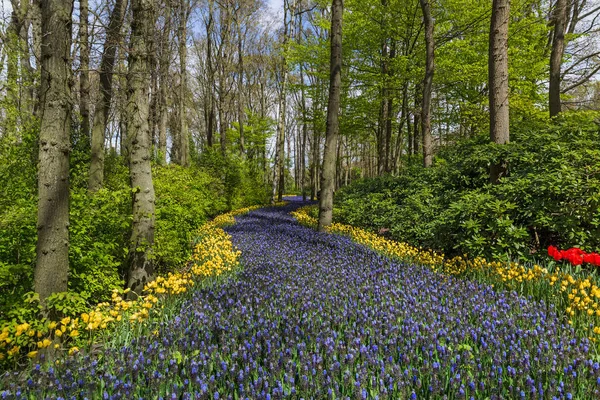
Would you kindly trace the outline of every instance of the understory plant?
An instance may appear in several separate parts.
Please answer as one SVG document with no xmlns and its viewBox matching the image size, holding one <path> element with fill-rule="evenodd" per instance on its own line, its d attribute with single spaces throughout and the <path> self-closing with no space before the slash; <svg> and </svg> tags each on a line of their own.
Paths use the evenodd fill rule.
<svg viewBox="0 0 600 400">
<path fill-rule="evenodd" d="M 336 196 L 334 218 L 338 221 L 376 232 L 385 228 L 391 238 L 438 251 L 453 256 L 467 254 L 472 257 L 481 256 L 491 260 L 505 260 L 516 259 L 534 261 L 550 244 L 562 248 L 579 247 L 589 252 L 600 250 L 600 152 L 598 113 L 569 113 L 552 123 L 536 121 L 522 121 L 511 130 L 511 143 L 501 146 L 490 144 L 488 136 L 483 134 L 441 147 L 432 167 L 425 169 L 415 163 L 406 163 L 399 175 L 360 180 L 339 190 Z M 497 185 L 489 184 L 489 167 L 500 159 L 508 162 L 508 175 Z"/>
</svg>

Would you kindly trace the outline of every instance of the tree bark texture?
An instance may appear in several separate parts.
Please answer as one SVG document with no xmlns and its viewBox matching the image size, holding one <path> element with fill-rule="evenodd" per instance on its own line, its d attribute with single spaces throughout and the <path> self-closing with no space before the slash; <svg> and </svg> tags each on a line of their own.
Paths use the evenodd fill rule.
<svg viewBox="0 0 600 400">
<path fill-rule="evenodd" d="M 99 94 L 95 108 L 91 138 L 91 161 L 88 182 L 88 188 L 91 192 L 95 192 L 102 187 L 104 176 L 104 146 L 107 123 L 112 99 L 112 87 L 113 75 L 116 59 L 116 54 L 121 38 L 121 30 L 127 5 L 127 0 L 116 0 L 113 10 L 111 14 L 107 30 L 103 53 L 100 66 L 100 74 L 99 78 L 100 82 Z"/>
<path fill-rule="evenodd" d="M 180 80 L 178 106 L 179 110 L 179 149 L 177 163 L 183 166 L 189 166 L 190 161 L 189 138 L 189 134 L 187 122 L 186 100 L 187 84 L 187 25 L 189 13 L 189 7 L 186 0 L 181 0 L 180 9 L 180 24 L 178 28 L 179 44 L 180 72 Z"/>
<path fill-rule="evenodd" d="M 423 82 L 423 93 L 421 105 L 421 116 L 423 151 L 423 164 L 425 168 L 431 167 L 433 155 L 432 154 L 431 114 L 432 85 L 434 74 L 434 25 L 431 13 L 430 0 L 420 0 L 421 9 L 423 14 L 425 30 L 426 56 L 426 63 L 425 74 Z"/>
<path fill-rule="evenodd" d="M 549 102 L 549 108 L 550 118 L 558 115 L 561 111 L 561 100 L 560 96 L 561 92 L 560 88 L 561 80 L 561 70 L 562 58 L 564 53 L 565 43 L 565 34 L 567 19 L 567 0 L 557 0 L 554 7 L 553 18 L 554 29 L 553 30 L 553 36 L 550 60 Z"/>
<path fill-rule="evenodd" d="M 499 144 L 505 144 L 509 142 L 509 110 L 508 61 L 508 33 L 510 13 L 510 0 L 494 0 L 493 4 L 489 40 L 489 92 L 490 114 L 490 138 L 492 142 Z M 502 160 L 490 167 L 490 182 L 497 183 L 507 172 L 507 164 Z"/>
<path fill-rule="evenodd" d="M 335 177 L 336 154 L 339 131 L 339 116 L 341 81 L 342 57 L 342 26 L 343 0 L 332 0 L 331 35 L 330 80 L 329 95 L 327 113 L 326 138 L 323 159 L 323 165 L 321 179 L 321 194 L 319 200 L 319 213 L 318 230 L 322 231 L 332 223 L 333 197 L 334 193 Z"/>
<path fill-rule="evenodd" d="M 129 155 L 130 180 L 133 193 L 133 220 L 128 261 L 129 265 L 127 284 L 133 293 L 132 297 L 141 293 L 146 283 L 153 279 L 154 270 L 152 259 L 152 252 L 154 243 L 155 215 L 155 196 L 152 178 L 149 129 L 148 125 L 149 105 L 149 74 L 148 67 L 149 57 L 147 43 L 147 37 L 153 24 L 150 18 L 153 0 L 131 0 L 133 16 L 130 43 L 130 52 L 128 62 L 129 67 L 127 79 L 127 135 Z"/>
<path fill-rule="evenodd" d="M 169 94 L 168 90 L 169 78 L 170 54 L 169 34 L 171 27 L 171 13 L 170 0 L 166 0 L 165 19 L 164 29 L 161 35 L 159 62 L 159 106 L 158 129 L 158 162 L 162 165 L 166 165 L 167 143 L 168 110 L 169 98 Z"/>
<path fill-rule="evenodd" d="M 272 186 L 271 203 L 275 202 L 276 195 L 279 202 L 282 200 L 282 196 L 284 181 L 285 143 L 286 115 L 286 106 L 287 84 L 288 75 L 287 60 L 285 55 L 285 51 L 288 41 L 288 36 L 287 5 L 284 1 L 284 30 L 282 46 L 284 50 L 281 61 L 282 73 L 281 92 L 279 100 L 279 116 L 277 132 L 276 147 L 274 165 L 274 177 Z"/>
<path fill-rule="evenodd" d="M 90 130 L 90 91 L 89 68 L 90 55 L 89 44 L 88 22 L 89 10 L 88 0 L 80 0 L 80 24 L 79 29 L 80 63 L 80 103 L 79 103 L 81 118 L 81 131 L 83 138 L 87 141 L 89 140 Z"/>
<path fill-rule="evenodd" d="M 71 62 L 70 51 L 71 45 L 73 0 L 45 0 L 42 4 L 42 68 L 41 85 L 42 101 L 39 149 L 37 243 L 36 247 L 37 257 L 34 275 L 34 288 L 43 305 L 51 293 L 66 291 L 69 265 L 68 253 L 69 249 L 69 174 L 71 95 Z"/>
</svg>

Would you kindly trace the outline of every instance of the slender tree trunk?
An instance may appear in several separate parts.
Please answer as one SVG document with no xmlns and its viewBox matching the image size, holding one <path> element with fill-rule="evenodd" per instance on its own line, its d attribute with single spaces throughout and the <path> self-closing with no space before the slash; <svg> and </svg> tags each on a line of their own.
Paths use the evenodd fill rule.
<svg viewBox="0 0 600 400">
<path fill-rule="evenodd" d="M 207 52 L 206 56 L 207 62 L 208 88 L 208 109 L 206 125 L 207 129 L 206 135 L 207 139 L 207 145 L 210 149 L 214 144 L 215 120 L 215 93 L 214 95 L 215 85 L 214 74 L 215 74 L 212 62 L 212 46 L 213 16 L 213 2 L 209 0 L 209 11 L 208 20 L 206 25 L 207 45 Z"/>
<path fill-rule="evenodd" d="M 180 73 L 179 100 L 178 98 L 179 116 L 179 157 L 177 163 L 183 166 L 189 166 L 189 134 L 187 122 L 186 100 L 187 84 L 187 23 L 189 14 L 188 9 L 187 0 L 180 0 L 180 24 L 178 29 L 179 43 Z"/>
<path fill-rule="evenodd" d="M 67 285 L 69 265 L 69 171 L 71 92 L 71 68 L 70 51 L 71 45 L 73 0 L 45 0 L 42 5 L 42 70 L 41 83 L 42 105 L 39 147 L 37 236 L 36 252 L 37 256 L 34 278 L 34 288 L 43 306 L 48 296 L 53 293 L 67 291 Z"/>
<path fill-rule="evenodd" d="M 279 100 L 279 117 L 277 134 L 275 160 L 274 167 L 274 177 L 272 189 L 271 203 L 274 203 L 276 194 L 278 201 L 282 201 L 282 196 L 285 176 L 284 175 L 285 152 L 286 106 L 287 84 L 288 75 L 287 60 L 285 55 L 285 51 L 288 41 L 288 32 L 289 30 L 287 18 L 287 5 L 284 1 L 284 30 L 282 46 L 284 50 L 281 61 L 282 73 L 281 92 Z"/>
<path fill-rule="evenodd" d="M 413 154 L 415 155 L 419 154 L 420 150 L 420 134 L 419 136 L 420 128 L 419 130 L 420 124 L 420 112 L 416 112 L 416 110 L 420 110 L 419 100 L 418 95 L 415 99 L 415 112 L 413 118 Z"/>
<path fill-rule="evenodd" d="M 127 79 L 127 131 L 129 147 L 129 158 L 131 187 L 133 191 L 133 221 L 128 261 L 129 265 L 127 284 L 132 291 L 132 298 L 141 293 L 146 283 L 153 279 L 154 270 L 152 259 L 154 240 L 155 208 L 155 197 L 152 176 L 150 157 L 150 139 L 148 129 L 149 101 L 148 95 L 149 85 L 148 65 L 149 61 L 147 38 L 152 33 L 151 28 L 155 24 L 151 20 L 153 0 L 132 0 L 132 8 L 133 16 L 130 43 L 130 52 L 128 62 L 129 69 Z"/>
<path fill-rule="evenodd" d="M 499 144 L 505 144 L 509 142 L 509 101 L 508 96 L 509 92 L 508 81 L 508 35 L 510 12 L 510 0 L 494 0 L 493 5 L 489 41 L 489 92 L 490 114 L 490 138 L 492 142 Z M 490 179 L 492 183 L 498 183 L 501 177 L 505 176 L 507 172 L 507 163 L 502 160 L 490 167 Z"/>
<path fill-rule="evenodd" d="M 281 93 L 280 97 L 279 106 L 280 111 L 278 124 L 276 145 L 275 164 L 274 163 L 275 173 L 272 191 L 272 202 L 273 204 L 276 194 L 278 202 L 282 200 L 282 194 L 284 182 L 284 172 L 285 156 L 284 152 L 285 148 L 286 110 L 286 103 L 287 81 L 288 76 L 285 55 L 282 64 L 284 69 L 282 79 Z"/>
<path fill-rule="evenodd" d="M 399 171 L 400 163 L 400 158 L 402 154 L 402 150 L 404 143 L 404 139 L 403 135 L 404 125 L 409 122 L 408 109 L 408 83 L 404 83 L 402 91 L 402 104 L 401 108 L 402 112 L 401 118 L 398 130 L 398 135 L 396 143 L 396 147 L 394 157 L 394 172 L 396 175 Z M 408 129 L 410 133 L 410 125 Z M 409 146 L 410 144 L 410 137 L 409 139 Z"/>
<path fill-rule="evenodd" d="M 560 85 L 561 83 L 561 67 L 565 44 L 565 34 L 567 19 L 567 0 L 557 0 L 554 7 L 553 18 L 554 27 L 551 53 L 550 60 L 549 102 L 549 106 L 550 118 L 558 115 L 561 111 Z"/>
<path fill-rule="evenodd" d="M 307 112 L 305 95 L 304 80 L 304 75 L 303 66 L 301 63 L 300 67 L 301 91 L 301 96 L 302 116 L 303 120 L 302 131 L 301 158 L 301 179 L 302 193 L 303 201 L 307 201 L 306 200 L 307 195 L 306 190 L 307 181 L 306 183 L 306 152 L 308 137 L 308 133 Z M 300 18 L 300 23 L 302 21 Z"/>
<path fill-rule="evenodd" d="M 320 163 L 319 156 L 320 151 L 319 146 L 320 141 L 318 128 L 316 122 L 313 122 L 313 130 L 312 153 L 312 162 L 311 179 L 312 183 L 311 188 L 311 200 L 313 201 L 317 199 L 318 193 L 319 187 L 318 189 L 319 166 Z M 313 118 L 316 118 L 316 102 L 313 101 Z"/>
<path fill-rule="evenodd" d="M 170 0 L 165 0 L 165 22 L 163 31 L 161 37 L 159 65 L 159 85 L 160 83 L 159 94 L 158 149 L 158 159 L 160 165 L 166 165 L 167 145 L 168 108 L 169 102 L 169 93 L 168 89 L 169 81 L 170 52 L 169 37 L 169 33 L 171 29 L 171 11 Z"/>
<path fill-rule="evenodd" d="M 112 89 L 113 73 L 115 65 L 117 48 L 121 40 L 121 27 L 123 23 L 125 11 L 127 7 L 127 0 L 116 0 L 107 29 L 106 38 L 100 66 L 100 87 L 98 99 L 96 103 L 92 130 L 91 149 L 91 160 L 88 184 L 88 188 L 91 192 L 95 192 L 102 187 L 104 176 L 104 146 L 107 124 L 112 98 Z"/>
<path fill-rule="evenodd" d="M 41 45 L 42 41 L 41 24 L 41 0 L 33 0 L 31 6 L 30 13 L 33 45 L 33 54 L 36 60 L 36 77 L 41 76 Z M 33 107 L 33 112 L 36 117 L 39 113 L 40 105 L 40 87 L 39 81 L 34 84 L 35 100 Z"/>
<path fill-rule="evenodd" d="M 385 122 L 385 159 L 384 168 L 386 173 L 390 173 L 392 165 L 392 127 L 393 109 L 394 111 L 392 90 L 390 87 L 393 76 L 393 70 L 389 65 L 387 68 L 388 82 L 386 83 L 387 89 L 386 88 L 387 96 L 387 107 L 386 105 L 387 114 Z M 396 53 L 396 42 L 392 41 L 390 53 L 389 54 L 390 60 L 394 60 Z"/>
<path fill-rule="evenodd" d="M 245 117 L 244 100 L 243 92 L 244 78 L 244 70 L 243 47 L 243 40 L 241 27 L 239 21 L 237 21 L 238 47 L 238 91 L 237 95 L 238 99 L 237 103 L 238 109 L 238 120 L 240 139 L 239 138 L 240 150 L 240 154 L 242 158 L 245 158 L 245 142 L 244 121 Z"/>
<path fill-rule="evenodd" d="M 431 122 L 431 109 L 432 83 L 434 75 L 434 29 L 433 20 L 431 15 L 430 0 L 420 0 L 421 9 L 423 14 L 425 29 L 426 55 L 426 63 L 425 76 L 423 82 L 423 93 L 421 107 L 421 129 L 423 145 L 423 164 L 426 168 L 432 166 L 432 145 Z"/>
<path fill-rule="evenodd" d="M 89 140 L 90 130 L 90 92 L 89 69 L 89 45 L 88 22 L 89 9 L 88 8 L 88 0 L 80 0 L 80 25 L 79 29 L 80 53 L 80 103 L 81 125 L 81 131 L 85 140 Z"/>
<path fill-rule="evenodd" d="M 343 0 L 332 0 L 331 35 L 330 78 L 329 98 L 327 112 L 326 139 L 323 160 L 323 166 L 321 180 L 321 195 L 319 201 L 319 216 L 318 227 L 319 231 L 324 231 L 326 227 L 332 223 L 332 218 L 336 154 L 339 131 L 339 116 L 341 81 L 342 57 L 342 26 Z"/>
</svg>

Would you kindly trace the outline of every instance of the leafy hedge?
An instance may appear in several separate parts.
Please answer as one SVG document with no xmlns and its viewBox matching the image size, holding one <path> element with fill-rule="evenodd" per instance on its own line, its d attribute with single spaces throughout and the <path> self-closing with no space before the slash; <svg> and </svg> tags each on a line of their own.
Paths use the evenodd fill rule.
<svg viewBox="0 0 600 400">
<path fill-rule="evenodd" d="M 600 249 L 600 154 L 599 127 L 594 118 L 597 114 L 569 114 L 560 122 L 550 126 L 537 123 L 529 123 L 513 130 L 510 144 L 503 146 L 490 144 L 487 135 L 482 135 L 441 149 L 432 168 L 424 169 L 419 165 L 410 165 L 397 177 L 388 176 L 358 181 L 337 193 L 335 218 L 339 221 L 377 231 L 387 227 L 391 238 L 454 255 L 465 253 L 472 257 L 504 258 L 508 255 L 514 258 L 529 259 L 549 245 L 564 247 L 580 246 L 590 251 Z M 503 158 L 509 161 L 509 175 L 498 185 L 490 185 L 488 179 L 489 164 Z"/>
</svg>

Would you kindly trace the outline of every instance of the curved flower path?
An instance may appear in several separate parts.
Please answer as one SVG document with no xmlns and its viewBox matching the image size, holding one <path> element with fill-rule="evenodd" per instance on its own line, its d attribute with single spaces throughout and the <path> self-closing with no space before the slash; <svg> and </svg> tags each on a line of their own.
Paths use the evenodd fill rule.
<svg viewBox="0 0 600 400">
<path fill-rule="evenodd" d="M 298 206 L 297 202 L 284 207 L 259 209 L 237 219 L 237 224 L 227 229 L 242 254 L 243 271 L 238 278 L 212 288 L 199 290 L 169 325 L 161 327 L 157 337 L 141 337 L 120 351 L 107 350 L 102 359 L 74 358 L 58 370 L 35 372 L 27 388 L 12 388 L 10 398 L 17 392 L 40 397 L 49 384 L 65 398 L 102 397 L 106 398 L 295 399 L 408 399 L 475 398 L 507 399 L 600 398 L 600 368 L 586 338 L 577 340 L 571 328 L 555 316 L 550 307 L 509 293 L 496 293 L 489 287 L 436 274 L 425 268 L 399 264 L 340 236 L 318 233 L 298 225 L 288 213 Z"/>
</svg>

